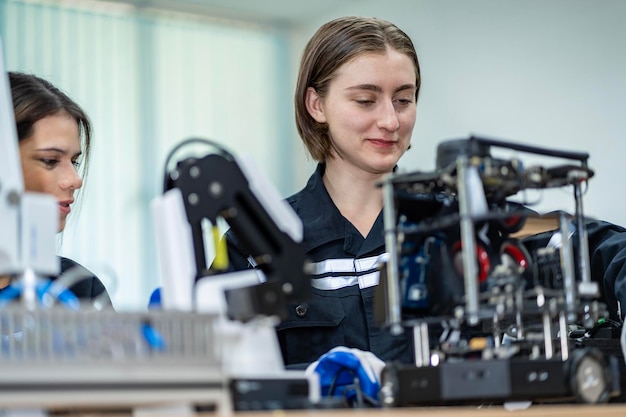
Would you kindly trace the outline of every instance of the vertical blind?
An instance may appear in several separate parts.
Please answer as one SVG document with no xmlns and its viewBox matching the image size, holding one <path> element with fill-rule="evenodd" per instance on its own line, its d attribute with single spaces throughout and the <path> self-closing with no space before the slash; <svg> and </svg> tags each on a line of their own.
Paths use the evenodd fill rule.
<svg viewBox="0 0 626 417">
<path fill-rule="evenodd" d="M 67 93 L 84 108 L 91 118 L 94 129 L 90 170 L 80 198 L 79 213 L 74 212 L 60 240 L 60 253 L 81 263 L 101 278 L 108 288 L 117 309 L 145 309 L 150 293 L 160 282 L 150 205 L 153 198 L 162 192 L 163 167 L 167 153 L 185 138 L 202 137 L 217 141 L 232 151 L 252 154 L 258 164 L 279 189 L 289 189 L 291 176 L 279 174 L 289 169 L 289 149 L 284 118 L 285 80 L 287 62 L 284 34 L 270 28 L 185 15 L 143 10 L 131 6 L 83 0 L 67 2 L 5 0 L 0 6 L 0 29 L 8 69 L 33 73 L 49 80 Z"/>
</svg>

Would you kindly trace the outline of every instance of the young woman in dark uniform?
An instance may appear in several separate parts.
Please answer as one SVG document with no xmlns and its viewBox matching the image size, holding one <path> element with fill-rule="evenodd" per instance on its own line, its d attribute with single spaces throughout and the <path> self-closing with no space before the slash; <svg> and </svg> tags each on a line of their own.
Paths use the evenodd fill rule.
<svg viewBox="0 0 626 417">
<path fill-rule="evenodd" d="M 304 189 L 287 199 L 303 222 L 305 250 L 315 269 L 311 278 L 314 295 L 307 303 L 290 307 L 289 318 L 279 325 L 278 334 L 285 363 L 289 365 L 313 362 L 333 347 L 344 346 L 372 352 L 383 360 L 412 361 L 410 331 L 400 336 L 391 336 L 389 332 L 378 328 L 373 318 L 373 292 L 379 278 L 376 268 L 379 257 L 385 252 L 382 214 L 383 196 L 376 184 L 386 175 L 392 172 L 400 158 L 409 147 L 416 116 L 416 105 L 420 84 L 420 72 L 417 54 L 410 38 L 392 23 L 375 18 L 343 17 L 322 25 L 308 43 L 302 56 L 295 96 L 296 120 L 298 131 L 312 158 L 319 164 Z M 230 262 L 238 269 L 248 267 L 246 257 L 230 241 Z"/>
</svg>

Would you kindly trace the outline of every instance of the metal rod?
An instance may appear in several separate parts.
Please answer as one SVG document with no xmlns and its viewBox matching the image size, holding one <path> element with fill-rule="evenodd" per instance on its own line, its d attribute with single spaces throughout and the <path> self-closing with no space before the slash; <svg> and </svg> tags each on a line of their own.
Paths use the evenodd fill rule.
<svg viewBox="0 0 626 417">
<path fill-rule="evenodd" d="M 573 184 L 576 209 L 575 215 L 576 223 L 576 229 L 578 237 L 579 248 L 578 265 L 580 277 L 578 284 L 577 290 L 581 300 L 584 314 L 583 317 L 583 322 L 586 328 L 591 328 L 598 319 L 597 313 L 592 307 L 592 299 L 598 298 L 600 294 L 598 284 L 591 280 L 588 239 L 583 210 L 583 202 L 581 186 L 582 180 L 588 178 L 583 175 L 577 175 Z"/>
<path fill-rule="evenodd" d="M 561 352 L 561 358 L 563 362 L 567 361 L 569 357 L 568 327 L 567 324 L 566 316 L 562 310 L 559 315 L 559 320 Z"/>
<path fill-rule="evenodd" d="M 414 326 L 413 331 L 413 338 L 415 353 L 414 361 L 416 367 L 424 367 L 430 365 L 430 349 L 428 329 L 428 324 L 425 322 L 420 322 Z"/>
<path fill-rule="evenodd" d="M 421 352 L 422 350 L 422 361 L 425 367 L 430 365 L 430 345 L 429 338 L 428 325 L 426 322 L 422 322 L 420 326 L 421 337 L 422 347 Z"/>
<path fill-rule="evenodd" d="M 585 226 L 585 222 L 583 210 L 583 202 L 580 181 L 576 181 L 573 185 L 574 186 L 575 208 L 575 214 L 579 245 L 579 265 L 581 282 L 586 283 L 591 282 L 591 278 L 589 262 L 589 253 L 587 237 L 587 231 Z"/>
<path fill-rule="evenodd" d="M 552 330 L 551 320 L 549 311 L 544 311 L 542 315 L 543 321 L 544 338 L 545 354 L 546 359 L 551 359 L 553 355 L 553 351 Z"/>
<path fill-rule="evenodd" d="M 382 188 L 384 208 L 383 215 L 386 251 L 390 254 L 386 265 L 387 277 L 387 323 L 390 327 L 390 331 L 392 335 L 398 335 L 403 332 L 401 310 L 400 280 L 399 276 L 398 253 L 396 237 L 396 219 L 394 199 L 394 188 L 390 175 L 384 180 Z"/>
<path fill-rule="evenodd" d="M 493 332 L 492 332 L 494 340 L 494 346 L 497 350 L 501 345 L 501 340 L 502 336 L 500 328 L 500 324 L 497 312 L 494 312 L 493 321 Z"/>
<path fill-rule="evenodd" d="M 478 324 L 478 283 L 477 270 L 476 247 L 474 225 L 470 210 L 470 198 L 467 181 L 467 158 L 462 156 L 457 159 L 457 181 L 460 219 L 460 229 L 462 246 L 466 307 L 466 311 L 469 324 L 474 325 Z"/>
<path fill-rule="evenodd" d="M 569 322 L 573 324 L 576 320 L 576 312 L 577 308 L 576 297 L 575 274 L 572 256 L 572 243 L 569 234 L 569 224 L 565 213 L 561 212 L 559 216 L 560 231 L 561 235 L 560 256 L 560 261 L 563 277 L 567 316 Z"/>
</svg>

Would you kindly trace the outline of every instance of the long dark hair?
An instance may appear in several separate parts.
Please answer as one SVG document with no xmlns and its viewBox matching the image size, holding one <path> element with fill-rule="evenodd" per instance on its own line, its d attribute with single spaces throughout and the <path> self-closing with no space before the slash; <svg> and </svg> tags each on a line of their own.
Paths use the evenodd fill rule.
<svg viewBox="0 0 626 417">
<path fill-rule="evenodd" d="M 31 74 L 16 72 L 8 72 L 14 109 L 18 140 L 21 141 L 30 137 L 33 133 L 33 127 L 36 122 L 46 117 L 64 113 L 68 114 L 75 119 L 78 126 L 81 140 L 82 160 L 79 170 L 79 174 L 85 181 L 87 172 L 90 153 L 92 129 L 90 121 L 83 109 L 66 94 L 46 80 Z"/>
</svg>

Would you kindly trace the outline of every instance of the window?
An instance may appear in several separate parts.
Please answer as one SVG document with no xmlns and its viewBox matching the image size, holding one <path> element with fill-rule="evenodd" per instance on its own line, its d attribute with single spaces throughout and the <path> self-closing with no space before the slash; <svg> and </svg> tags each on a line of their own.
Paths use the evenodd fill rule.
<svg viewBox="0 0 626 417">
<path fill-rule="evenodd" d="M 7 0 L 0 7 L 0 31 L 5 47 L 5 56 L 8 69 L 29 72 L 47 79 L 66 92 L 88 112 L 94 127 L 93 150 L 89 175 L 82 194 L 79 214 L 74 213 L 62 237 L 60 253 L 81 263 L 101 278 L 111 293 L 115 307 L 119 309 L 145 309 L 151 291 L 159 285 L 159 271 L 149 202 L 162 190 L 164 157 L 176 144 L 188 137 L 204 137 L 217 141 L 232 151 L 250 153 L 279 189 L 290 189 L 290 176 L 279 173 L 288 170 L 291 150 L 290 124 L 284 121 L 285 110 L 280 103 L 292 103 L 284 84 L 288 74 L 284 34 L 269 28 L 168 13 L 148 12 L 124 5 L 87 1 L 60 2 Z"/>
</svg>

